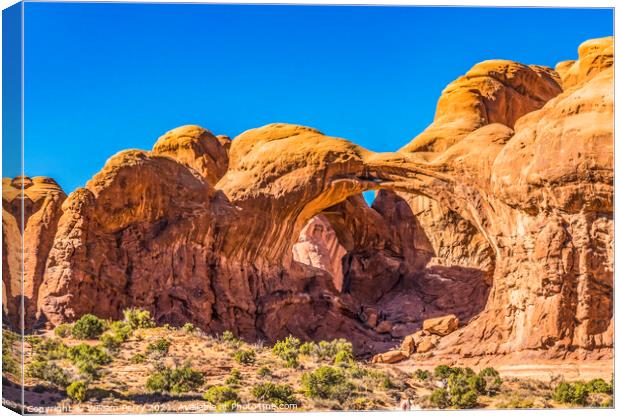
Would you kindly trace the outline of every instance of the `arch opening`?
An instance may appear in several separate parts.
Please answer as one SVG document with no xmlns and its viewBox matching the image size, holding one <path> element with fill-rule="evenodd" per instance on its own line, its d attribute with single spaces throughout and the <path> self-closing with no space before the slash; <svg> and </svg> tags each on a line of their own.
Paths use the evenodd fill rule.
<svg viewBox="0 0 620 416">
<path fill-rule="evenodd" d="M 404 337 L 420 329 L 425 319 L 451 314 L 456 314 L 463 325 L 484 310 L 491 287 L 494 268 L 494 252 L 484 237 L 470 222 L 426 196 L 380 189 L 369 207 L 363 194 L 358 194 L 324 210 L 308 221 L 293 249 L 294 261 L 322 270 L 330 276 L 337 293 L 352 299 L 358 306 L 360 323 L 386 340 L 398 342 Z"/>
</svg>

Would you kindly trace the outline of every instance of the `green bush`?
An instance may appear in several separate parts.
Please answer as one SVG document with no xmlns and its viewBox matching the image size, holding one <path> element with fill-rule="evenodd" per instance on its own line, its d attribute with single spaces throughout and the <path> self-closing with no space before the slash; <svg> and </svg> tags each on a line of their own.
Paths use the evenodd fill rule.
<svg viewBox="0 0 620 416">
<path fill-rule="evenodd" d="M 31 344 L 32 346 L 33 353 L 39 357 L 46 360 L 52 360 L 65 358 L 67 351 L 67 346 L 58 339 L 48 338 L 43 339 L 38 337 L 37 342 Z"/>
<path fill-rule="evenodd" d="M 203 383 L 204 377 L 202 373 L 193 369 L 186 365 L 176 369 L 165 368 L 152 374 L 147 380 L 146 387 L 148 391 L 158 392 L 175 393 L 175 394 L 188 392 L 199 388 Z"/>
<path fill-rule="evenodd" d="M 418 369 L 414 372 L 414 376 L 419 380 L 423 380 L 421 381 L 427 380 L 430 376 L 430 375 L 429 371 L 425 370 Z"/>
<path fill-rule="evenodd" d="M 67 356 L 78 369 L 81 374 L 91 379 L 95 379 L 99 378 L 99 371 L 102 366 L 110 363 L 112 359 L 103 349 L 85 344 L 81 344 L 70 347 L 67 351 Z"/>
<path fill-rule="evenodd" d="M 75 364 L 78 364 L 82 362 L 86 362 L 99 365 L 105 365 L 111 363 L 112 359 L 104 350 L 97 346 L 93 346 L 86 344 L 79 344 L 68 348 L 67 353 L 68 358 Z"/>
<path fill-rule="evenodd" d="M 149 355 L 157 354 L 158 355 L 164 356 L 168 354 L 171 343 L 168 339 L 160 338 L 148 344 L 146 348 L 146 353 Z"/>
<path fill-rule="evenodd" d="M 54 332 L 57 336 L 61 338 L 65 338 L 71 335 L 72 329 L 72 325 L 67 323 L 65 323 L 58 325 L 54 330 Z"/>
<path fill-rule="evenodd" d="M 233 355 L 234 360 L 239 363 L 243 365 L 249 365 L 253 364 L 256 360 L 256 355 L 254 351 L 252 350 L 245 350 L 241 349 L 236 351 Z"/>
<path fill-rule="evenodd" d="M 130 308 L 123 311 L 124 321 L 133 329 L 150 328 L 155 327 L 155 321 L 153 320 L 149 311 L 135 308 Z"/>
<path fill-rule="evenodd" d="M 353 351 L 351 343 L 344 339 L 336 339 L 331 341 L 320 341 L 318 344 L 313 342 L 304 342 L 298 349 L 298 353 L 304 355 L 313 356 L 318 360 L 336 363 L 336 358 L 338 357 L 340 363 L 346 363 L 353 360 Z"/>
<path fill-rule="evenodd" d="M 119 351 L 118 350 L 123 341 L 121 337 L 120 337 L 115 334 L 105 333 L 100 336 L 99 340 L 104 348 L 111 352 Z"/>
<path fill-rule="evenodd" d="M 115 337 L 123 342 L 127 340 L 131 335 L 133 330 L 130 324 L 126 322 L 122 321 L 115 321 L 111 323 L 110 328 L 109 328 Z"/>
<path fill-rule="evenodd" d="M 70 398 L 75 402 L 82 402 L 86 399 L 87 385 L 82 381 L 74 381 L 67 387 L 66 392 L 69 398 Z"/>
<path fill-rule="evenodd" d="M 184 332 L 188 333 L 189 334 L 194 332 L 196 328 L 195 327 L 193 324 L 188 322 L 189 323 L 185 323 L 182 328 Z"/>
<path fill-rule="evenodd" d="M 357 379 L 359 379 L 370 376 L 370 371 L 361 366 L 357 363 L 354 363 L 354 364 L 348 367 L 347 370 L 347 374 L 352 378 Z"/>
<path fill-rule="evenodd" d="M 312 342 L 305 342 L 299 346 L 299 354 L 306 355 L 311 356 L 309 355 L 314 355 L 316 350 L 318 347 L 316 343 Z"/>
<path fill-rule="evenodd" d="M 350 352 L 342 350 L 337 352 L 335 356 L 333 361 L 335 365 L 346 366 L 344 367 L 351 365 L 354 361 L 353 355 Z"/>
<path fill-rule="evenodd" d="M 230 343 L 237 343 L 238 341 L 237 339 L 231 331 L 227 330 L 223 332 L 220 337 L 223 342 Z"/>
<path fill-rule="evenodd" d="M 484 379 L 486 387 L 486 395 L 493 395 L 499 392 L 502 384 L 502 380 L 498 372 L 494 368 L 488 367 L 480 371 L 478 375 Z"/>
<path fill-rule="evenodd" d="M 15 343 L 20 339 L 19 335 L 9 330 L 2 330 L 2 372 L 14 375 L 15 376 L 19 376 L 21 371 L 21 366 L 18 362 L 18 357 L 21 353 L 21 345 L 19 349 L 15 347 Z"/>
<path fill-rule="evenodd" d="M 203 395 L 203 399 L 208 402 L 216 406 L 224 403 L 231 402 L 239 402 L 239 397 L 237 393 L 233 388 L 226 386 L 211 386 Z"/>
<path fill-rule="evenodd" d="M 435 390 L 434 390 L 430 396 L 429 400 L 432 406 L 440 409 L 444 409 L 450 406 L 450 401 L 448 393 L 446 389 L 440 388 Z"/>
<path fill-rule="evenodd" d="M 482 395 L 486 394 L 487 391 L 486 386 L 486 382 L 484 378 L 478 375 L 474 375 L 468 379 L 469 388 L 476 393 Z"/>
<path fill-rule="evenodd" d="M 140 353 L 137 353 L 133 355 L 130 361 L 135 364 L 140 364 L 145 362 L 146 361 L 146 357 L 144 354 Z"/>
<path fill-rule="evenodd" d="M 257 374 L 261 377 L 270 377 L 272 376 L 272 372 L 268 367 L 264 366 L 263 366 L 258 369 Z"/>
<path fill-rule="evenodd" d="M 448 366 L 444 365 L 440 365 L 434 368 L 434 376 L 439 379 L 444 381 L 448 379 L 448 378 L 452 373 L 451 368 Z"/>
<path fill-rule="evenodd" d="M 242 379 L 241 374 L 238 369 L 232 369 L 229 376 L 226 378 L 225 383 L 229 385 L 236 385 L 240 383 Z"/>
<path fill-rule="evenodd" d="M 468 376 L 469 372 L 460 370 L 458 371 L 453 371 L 448 380 L 448 391 L 450 398 L 451 405 L 457 408 L 470 408 L 475 407 L 477 400 L 477 395 L 476 391 L 472 389 L 470 381 L 474 377 Z"/>
<path fill-rule="evenodd" d="M 267 382 L 265 383 L 260 383 L 254 386 L 251 390 L 252 395 L 258 400 L 264 402 L 268 402 L 277 405 L 283 405 L 297 403 L 293 394 L 293 388 L 287 384 L 276 384 Z"/>
<path fill-rule="evenodd" d="M 71 333 L 74 338 L 79 339 L 97 339 L 105 330 L 105 326 L 104 321 L 91 314 L 86 314 L 81 317 L 78 321 L 76 321 L 71 329 Z"/>
<path fill-rule="evenodd" d="M 476 407 L 477 403 L 478 396 L 474 391 L 470 390 L 465 393 L 461 396 L 451 397 L 451 403 L 456 407 L 462 409 L 470 409 Z"/>
<path fill-rule="evenodd" d="M 57 386 L 64 387 L 68 385 L 68 377 L 64 370 L 54 363 L 41 358 L 42 357 L 36 357 L 26 368 L 26 376 L 46 381 Z"/>
<path fill-rule="evenodd" d="M 575 404 L 583 406 L 587 404 L 588 394 L 589 394 L 587 385 L 581 382 L 570 383 L 566 382 L 561 382 L 555 387 L 553 395 L 553 399 L 561 403 Z"/>
<path fill-rule="evenodd" d="M 613 386 L 607 383 L 602 379 L 598 378 L 589 381 L 586 386 L 589 393 L 593 393 L 612 394 L 613 392 Z"/>
<path fill-rule="evenodd" d="M 352 394 L 354 386 L 347 381 L 345 373 L 341 369 L 328 366 L 322 366 L 311 372 L 302 375 L 301 382 L 305 395 L 310 398 L 333 399 L 342 402 Z"/>
<path fill-rule="evenodd" d="M 277 341 L 272 350 L 274 354 L 286 362 L 286 366 L 295 368 L 299 366 L 298 355 L 299 357 L 300 340 L 290 335 L 283 340 Z"/>
</svg>

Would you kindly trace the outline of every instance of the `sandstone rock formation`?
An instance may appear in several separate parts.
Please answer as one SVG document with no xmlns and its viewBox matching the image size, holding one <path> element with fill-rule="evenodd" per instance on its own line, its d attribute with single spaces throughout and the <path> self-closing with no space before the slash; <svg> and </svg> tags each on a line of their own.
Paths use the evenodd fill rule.
<svg viewBox="0 0 620 416">
<path fill-rule="evenodd" d="M 118 319 L 123 308 L 131 306 L 149 308 L 158 320 L 178 324 L 189 321 L 215 334 L 227 329 L 244 338 L 273 341 L 291 334 L 306 339 L 350 338 L 359 354 L 383 352 L 375 361 L 388 362 L 429 357 L 541 357 L 610 358 L 613 346 L 613 58 L 612 38 L 585 42 L 579 49 L 579 60 L 554 69 L 505 61 L 484 61 L 444 89 L 433 124 L 397 153 L 375 153 L 308 127 L 276 123 L 247 131 L 232 140 L 195 126 L 180 127 L 159 138 L 152 151 L 127 150 L 112 157 L 97 175 L 67 198 L 58 190 L 50 193 L 48 206 L 37 222 L 41 231 L 25 232 L 27 273 L 45 278 L 43 283 L 32 283 L 33 313 L 41 324 L 72 320 L 87 312 Z M 453 314 L 436 334 L 420 331 L 425 320 Z M 3 213 L 3 234 L 16 236 L 14 217 Z M 360 193 L 371 190 L 378 192 L 370 208 Z M 2 269 L 14 267 L 10 247 Z M 10 212 L 11 198 L 3 199 L 4 211 Z"/>
<path fill-rule="evenodd" d="M 458 318 L 454 314 L 444 316 L 431 319 L 428 319 L 423 322 L 423 330 L 435 335 L 444 336 L 449 334 L 453 332 L 458 328 L 459 324 Z"/>
<path fill-rule="evenodd" d="M 37 309 L 39 288 L 43 282 L 47 257 L 55 236 L 57 223 L 61 213 L 61 204 L 67 196 L 53 179 L 45 177 L 19 177 L 12 180 L 7 178 L 3 179 L 3 280 L 4 296 L 3 311 L 13 326 L 20 325 L 20 298 L 23 294 L 24 308 L 24 323 L 26 329 L 31 328 Z M 23 254 L 20 246 L 23 241 Z"/>
</svg>

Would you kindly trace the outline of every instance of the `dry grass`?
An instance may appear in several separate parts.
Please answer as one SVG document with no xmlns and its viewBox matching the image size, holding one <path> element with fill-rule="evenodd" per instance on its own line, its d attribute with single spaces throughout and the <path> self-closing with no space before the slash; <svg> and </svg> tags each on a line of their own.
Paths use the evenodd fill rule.
<svg viewBox="0 0 620 416">
<path fill-rule="evenodd" d="M 403 398 L 410 398 L 414 408 L 430 408 L 429 397 L 437 387 L 438 380 L 431 376 L 425 380 L 416 379 L 414 372 L 404 371 L 397 366 L 359 362 L 343 366 L 352 393 L 344 398 L 311 398 L 306 395 L 301 381 L 304 374 L 331 363 L 313 356 L 300 355 L 298 368 L 285 367 L 285 362 L 273 353 L 271 347 L 258 343 L 251 344 L 238 340 L 227 340 L 203 334 L 199 331 L 187 331 L 176 327 L 137 328 L 112 356 L 112 362 L 103 367 L 100 378 L 89 382 L 87 402 L 72 403 L 63 389 L 37 379 L 26 378 L 26 399 L 29 404 L 42 407 L 38 412 L 121 413 L 162 412 L 206 412 L 216 410 L 201 396 L 212 386 L 229 386 L 237 393 L 237 404 L 244 406 L 236 411 L 294 410 L 303 411 L 328 410 L 397 410 Z M 532 408 L 567 407 L 552 400 L 553 390 L 551 383 L 527 379 L 509 378 L 504 381 L 499 392 L 493 396 L 479 396 L 477 408 Z M 203 374 L 204 384 L 193 391 L 177 394 L 155 393 L 146 390 L 147 380 L 157 367 L 177 368 L 186 364 Z M 264 382 L 291 385 L 296 408 L 265 407 L 269 404 L 259 402 L 252 393 L 252 387 Z M 149 355 L 146 346 L 163 338 L 171 342 L 167 354 Z M 71 380 L 85 378 L 67 358 L 54 361 L 68 372 Z M 234 359 L 234 353 L 240 349 L 251 350 L 255 353 L 255 362 L 243 365 Z M 61 340 L 68 347 L 82 343 L 95 346 L 101 344 L 96 340 L 86 341 L 66 338 Z M 52 330 L 40 335 L 42 339 L 58 338 Z M 33 360 L 34 354 L 27 353 L 26 364 Z M 231 372 L 237 373 L 236 381 L 229 379 Z M 145 360 L 135 360 L 136 356 L 145 356 Z M 608 398 L 600 398 L 601 403 Z"/>
</svg>

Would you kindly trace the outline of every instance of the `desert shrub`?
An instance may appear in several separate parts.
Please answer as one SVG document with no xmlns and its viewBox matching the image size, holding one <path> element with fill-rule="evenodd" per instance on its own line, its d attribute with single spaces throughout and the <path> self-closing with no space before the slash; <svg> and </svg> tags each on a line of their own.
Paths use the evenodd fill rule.
<svg viewBox="0 0 620 416">
<path fill-rule="evenodd" d="M 155 326 L 155 321 L 153 320 L 149 311 L 135 308 L 130 308 L 123 310 L 124 320 L 132 329 L 151 328 Z"/>
<path fill-rule="evenodd" d="M 450 406 L 450 401 L 448 393 L 446 389 L 440 388 L 433 391 L 429 398 L 429 402 L 430 402 L 432 406 L 437 408 L 442 409 L 446 408 Z"/>
<path fill-rule="evenodd" d="M 171 343 L 168 339 L 160 338 L 148 344 L 146 348 L 146 354 L 151 355 L 155 354 L 158 355 L 163 356 L 167 355 L 170 347 Z"/>
<path fill-rule="evenodd" d="M 243 365 L 249 365 L 253 364 L 256 360 L 256 355 L 254 351 L 252 350 L 247 350 L 241 349 L 236 351 L 233 355 L 234 360 L 239 363 Z"/>
<path fill-rule="evenodd" d="M 182 328 L 183 331 L 189 334 L 194 332 L 196 328 L 195 327 L 193 324 L 188 322 L 189 323 L 185 323 Z"/>
<path fill-rule="evenodd" d="M 478 375 L 473 375 L 475 376 L 469 377 L 468 382 L 470 389 L 476 393 L 482 395 L 486 394 L 487 391 L 486 386 L 486 382 L 484 378 Z"/>
<path fill-rule="evenodd" d="M 269 382 L 264 383 L 260 383 L 254 386 L 251 390 L 252 395 L 258 400 L 271 403 L 277 405 L 291 404 L 296 403 L 293 393 L 293 388 L 287 384 L 276 384 Z"/>
<path fill-rule="evenodd" d="M 115 321 L 110 324 L 110 330 L 115 337 L 123 342 L 127 340 L 131 335 L 133 330 L 130 324 L 126 322 L 122 321 Z"/>
<path fill-rule="evenodd" d="M 33 335 L 28 335 L 23 338 L 24 342 L 30 346 L 33 351 L 36 351 L 37 347 L 43 342 L 44 338 L 39 336 Z"/>
<path fill-rule="evenodd" d="M 429 371 L 425 370 L 418 369 L 414 372 L 414 376 L 419 380 L 423 380 L 421 381 L 427 380 L 430 376 L 430 375 Z"/>
<path fill-rule="evenodd" d="M 299 353 L 301 354 L 310 356 L 315 354 L 315 351 L 318 347 L 316 343 L 312 342 L 305 342 L 299 346 Z"/>
<path fill-rule="evenodd" d="M 393 389 L 397 387 L 394 383 L 392 379 L 386 374 L 384 374 L 382 379 L 381 382 L 381 387 L 385 389 Z"/>
<path fill-rule="evenodd" d="M 48 360 L 62 359 L 66 356 L 67 350 L 67 346 L 58 339 L 48 338 L 43 339 L 38 337 L 38 341 L 32 345 L 32 350 L 35 355 L 43 359 Z"/>
<path fill-rule="evenodd" d="M 480 371 L 479 374 L 482 377 L 499 377 L 499 373 L 498 371 L 491 367 L 487 367 Z"/>
<path fill-rule="evenodd" d="M 493 395 L 499 392 L 502 384 L 502 380 L 498 372 L 494 368 L 488 367 L 480 371 L 478 375 L 484 379 L 486 388 L 486 395 Z"/>
<path fill-rule="evenodd" d="M 65 387 L 68 383 L 68 377 L 64 370 L 54 363 L 38 357 L 26 366 L 26 376 L 46 381 L 56 386 Z"/>
<path fill-rule="evenodd" d="M 449 366 L 445 365 L 440 365 L 434 368 L 434 376 L 439 379 L 444 381 L 448 379 L 448 378 L 452 373 L 451 369 Z"/>
<path fill-rule="evenodd" d="M 589 392 L 588 391 L 588 386 L 581 382 L 570 383 L 566 382 L 561 382 L 555 387 L 553 395 L 553 399 L 561 403 L 575 404 L 584 406 L 587 402 Z"/>
<path fill-rule="evenodd" d="M 63 323 L 63 324 L 58 325 L 54 330 L 55 335 L 61 338 L 66 338 L 71 335 L 72 329 L 72 325 L 67 323 Z"/>
<path fill-rule="evenodd" d="M 86 398 L 87 387 L 85 382 L 81 381 L 74 381 L 68 386 L 66 390 L 67 396 L 75 402 L 83 402 Z"/>
<path fill-rule="evenodd" d="M 272 372 L 267 366 L 263 366 L 258 369 L 257 374 L 261 377 L 270 377 L 272 376 Z"/>
<path fill-rule="evenodd" d="M 118 350 L 123 341 L 121 337 L 120 337 L 115 334 L 105 333 L 100 336 L 99 340 L 104 348 L 111 352 L 114 352 Z"/>
<path fill-rule="evenodd" d="M 307 397 L 325 399 L 333 399 L 342 402 L 352 394 L 354 386 L 348 382 L 345 374 L 342 369 L 328 366 L 322 366 L 311 372 L 303 374 L 301 380 L 301 384 Z"/>
<path fill-rule="evenodd" d="M 242 379 L 241 374 L 238 369 L 232 369 L 228 377 L 226 378 L 225 383 L 229 385 L 236 385 L 240 383 Z"/>
<path fill-rule="evenodd" d="M 15 358 L 11 355 L 9 351 L 3 348 L 2 353 L 2 372 L 4 373 L 11 374 L 16 376 L 19 374 L 20 366 Z"/>
<path fill-rule="evenodd" d="M 462 409 L 470 409 L 476 407 L 478 398 L 477 394 L 474 391 L 470 390 L 459 396 L 451 396 L 451 402 L 453 406 Z"/>
<path fill-rule="evenodd" d="M 350 352 L 342 350 L 336 353 L 333 360 L 334 364 L 341 366 L 350 366 L 353 362 L 354 361 L 353 356 Z"/>
<path fill-rule="evenodd" d="M 140 364 L 145 362 L 146 361 L 146 357 L 144 354 L 140 353 L 135 353 L 130 360 L 132 363 L 136 364 Z"/>
<path fill-rule="evenodd" d="M 217 406 L 218 410 L 223 410 L 225 411 L 234 410 L 239 400 L 239 397 L 237 393 L 233 388 L 226 386 L 211 386 L 203 395 L 203 399 L 208 402 L 215 406 Z"/>
<path fill-rule="evenodd" d="M 231 331 L 227 330 L 221 334 L 220 339 L 224 342 L 231 344 L 234 344 L 238 342 L 239 341 L 234 335 Z"/>
<path fill-rule="evenodd" d="M 74 338 L 79 339 L 97 339 L 105 330 L 105 325 L 104 321 L 95 316 L 91 314 L 86 314 L 74 323 L 71 329 L 71 333 Z"/>
<path fill-rule="evenodd" d="M 86 344 L 81 344 L 70 347 L 67 351 L 67 356 L 78 369 L 80 373 L 90 379 L 95 379 L 99 378 L 99 371 L 103 365 L 109 364 L 113 359 L 100 347 L 91 346 Z"/>
<path fill-rule="evenodd" d="M 588 392 L 590 393 L 613 394 L 613 388 L 611 384 L 606 383 L 603 379 L 598 378 L 589 381 L 586 385 Z"/>
<path fill-rule="evenodd" d="M 477 402 L 477 393 L 471 386 L 470 381 L 473 377 L 466 371 L 456 371 L 451 374 L 448 379 L 448 391 L 452 406 L 459 408 L 474 408 Z"/>
<path fill-rule="evenodd" d="M 177 393 L 183 393 L 194 390 L 201 386 L 203 383 L 204 377 L 202 373 L 193 369 L 187 365 L 185 365 L 176 369 L 164 368 L 161 370 L 155 372 L 147 379 L 146 386 L 147 390 L 155 392 Z"/>
<path fill-rule="evenodd" d="M 14 344 L 20 339 L 19 335 L 9 330 L 2 330 L 2 372 L 14 375 L 19 375 L 21 368 L 17 358 L 18 357 L 18 353 L 21 354 L 21 349 L 18 351 Z"/>
<path fill-rule="evenodd" d="M 336 358 L 337 356 L 342 364 L 353 360 L 353 351 L 351 343 L 344 339 L 336 339 L 331 341 L 320 341 L 318 344 L 313 342 L 307 342 L 303 344 L 298 348 L 298 352 L 304 355 L 313 356 L 319 360 L 328 361 L 335 363 Z"/>
<path fill-rule="evenodd" d="M 67 353 L 68 358 L 75 364 L 79 364 L 81 362 L 87 362 L 99 365 L 105 365 L 110 363 L 112 359 L 104 350 L 99 347 L 86 344 L 80 344 L 68 348 Z"/>
<path fill-rule="evenodd" d="M 347 368 L 347 372 L 351 378 L 358 379 L 368 376 L 369 371 L 356 363 L 353 363 L 352 365 Z"/>
<path fill-rule="evenodd" d="M 277 341 L 272 350 L 274 354 L 286 362 L 286 366 L 295 368 L 299 366 L 298 355 L 299 357 L 300 340 L 290 335 L 283 340 Z"/>
<path fill-rule="evenodd" d="M 359 411 L 368 410 L 376 410 L 377 406 L 377 403 L 373 400 L 365 397 L 359 397 L 355 399 L 350 403 L 350 409 L 353 410 Z"/>
</svg>

